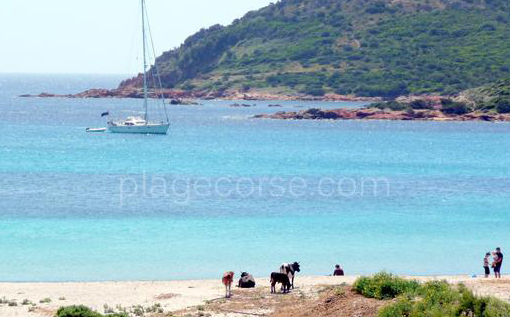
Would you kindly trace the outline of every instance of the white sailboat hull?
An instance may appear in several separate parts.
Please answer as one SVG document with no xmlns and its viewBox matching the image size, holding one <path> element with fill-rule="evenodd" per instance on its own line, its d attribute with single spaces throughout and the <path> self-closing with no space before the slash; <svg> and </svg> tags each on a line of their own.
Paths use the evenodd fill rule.
<svg viewBox="0 0 510 317">
<path fill-rule="evenodd" d="M 151 118 L 152 122 L 148 117 L 148 96 L 147 73 L 147 67 L 148 69 L 146 49 L 148 45 L 145 32 L 146 28 L 145 0 L 141 0 L 142 18 L 143 52 L 143 73 L 144 113 L 143 117 L 135 116 L 130 116 L 125 119 L 116 121 L 108 121 L 108 128 L 109 132 L 114 133 L 137 134 L 167 134 L 169 127 L 169 122 L 167 110 L 165 105 L 164 98 L 161 98 L 165 112 L 166 121 L 161 121 Z M 157 72 L 159 87 L 161 90 L 161 80 L 159 77 L 159 73 Z M 101 115 L 109 115 L 109 111 Z M 155 63 L 153 67 L 157 67 Z M 156 87 L 156 82 L 154 82 L 154 83 Z"/>
<path fill-rule="evenodd" d="M 109 125 L 108 130 L 112 133 L 119 133 L 142 134 L 166 134 L 169 128 L 169 124 L 150 124 L 146 125 L 135 125 L 131 126 L 123 125 Z"/>
</svg>

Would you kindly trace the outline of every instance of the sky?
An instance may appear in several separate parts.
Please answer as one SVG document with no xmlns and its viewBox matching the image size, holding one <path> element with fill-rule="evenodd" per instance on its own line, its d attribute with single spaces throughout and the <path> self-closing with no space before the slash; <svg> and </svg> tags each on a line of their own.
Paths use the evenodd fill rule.
<svg viewBox="0 0 510 317">
<path fill-rule="evenodd" d="M 0 73 L 13 73 L 112 74 L 132 74 L 141 71 L 141 21 L 139 0 L 0 0 Z M 147 8 L 154 40 L 156 55 L 180 45 L 186 38 L 202 28 L 217 24 L 227 25 L 247 12 L 267 5 L 274 0 L 146 0 Z"/>
</svg>

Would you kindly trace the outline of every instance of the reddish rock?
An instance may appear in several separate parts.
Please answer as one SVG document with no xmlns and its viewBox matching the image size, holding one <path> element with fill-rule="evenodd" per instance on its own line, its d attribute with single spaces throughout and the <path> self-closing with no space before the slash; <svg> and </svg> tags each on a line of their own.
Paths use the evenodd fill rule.
<svg viewBox="0 0 510 317">
<path fill-rule="evenodd" d="M 110 90 L 104 89 L 91 89 L 84 92 L 77 94 L 73 95 L 73 97 L 78 98 L 103 98 L 112 97 L 112 94 Z"/>
<path fill-rule="evenodd" d="M 510 121 L 510 114 L 496 116 L 483 113 L 471 113 L 460 116 L 445 116 L 441 111 L 435 110 L 399 111 L 383 110 L 376 108 L 352 109 L 342 109 L 324 110 L 312 108 L 307 110 L 302 110 L 298 112 L 279 112 L 272 114 L 262 114 L 254 116 L 254 118 L 279 119 L 287 120 L 291 119 L 300 120 L 322 120 L 326 119 L 337 120 L 351 120 L 355 119 L 376 120 L 402 120 L 441 121 Z"/>
<path fill-rule="evenodd" d="M 330 111 L 336 114 L 339 120 L 340 119 L 357 119 L 356 113 L 351 110 L 341 109 L 335 109 Z"/>
<path fill-rule="evenodd" d="M 386 111 L 375 108 L 364 108 L 366 109 L 354 110 L 357 118 L 361 119 L 365 118 L 369 118 L 375 115 L 381 115 L 385 113 L 385 112 Z"/>
</svg>

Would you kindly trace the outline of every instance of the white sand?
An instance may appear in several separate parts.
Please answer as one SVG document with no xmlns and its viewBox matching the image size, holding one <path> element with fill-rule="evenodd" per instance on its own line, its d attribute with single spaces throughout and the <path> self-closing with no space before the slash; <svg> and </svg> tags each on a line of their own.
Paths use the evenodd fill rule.
<svg viewBox="0 0 510 317">
<path fill-rule="evenodd" d="M 113 308 L 117 306 L 128 307 L 139 305 L 149 307 L 156 303 L 160 303 L 166 312 L 184 309 L 188 307 L 200 305 L 209 300 L 220 298 L 224 296 L 224 288 L 220 279 L 214 280 L 154 282 L 110 282 L 88 283 L 0 283 L 0 296 L 10 300 L 16 300 L 18 306 L 9 306 L 5 304 L 0 306 L 0 317 L 53 316 L 58 307 L 79 304 L 88 306 L 103 313 L 105 304 Z M 478 294 L 483 295 L 492 295 L 510 302 L 510 295 L 508 291 L 510 284 L 510 277 L 505 277 L 498 281 L 494 279 L 473 278 L 466 276 L 439 276 L 435 277 L 412 277 L 421 281 L 437 279 L 446 280 L 451 283 L 464 283 Z M 320 285 L 334 285 L 343 283 L 352 284 L 357 276 L 335 277 L 304 277 L 298 275 L 296 279 L 296 288 L 308 288 Z M 28 306 L 20 305 L 25 298 L 36 304 L 36 310 L 28 313 Z M 258 287 L 269 287 L 269 278 L 256 278 Z M 43 298 L 51 298 L 51 303 L 39 303 Z M 65 300 L 58 299 L 64 296 Z M 234 293 L 237 288 L 233 287 Z"/>
</svg>

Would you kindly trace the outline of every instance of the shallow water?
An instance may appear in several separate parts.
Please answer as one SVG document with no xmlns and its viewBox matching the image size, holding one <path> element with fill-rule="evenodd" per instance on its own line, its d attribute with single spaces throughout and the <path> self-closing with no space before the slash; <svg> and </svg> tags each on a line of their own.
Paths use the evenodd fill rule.
<svg viewBox="0 0 510 317">
<path fill-rule="evenodd" d="M 225 270 L 246 271 L 265 276 L 285 261 L 301 261 L 304 275 L 329 275 L 335 263 L 343 264 L 347 274 L 364 274 L 386 269 L 399 274 L 480 274 L 484 252 L 501 245 L 504 251 L 510 248 L 507 231 L 510 225 L 510 125 L 506 123 L 391 122 L 381 121 L 283 121 L 250 119 L 254 114 L 319 107 L 323 108 L 356 107 L 363 103 L 280 102 L 256 102 L 256 107 L 230 108 L 232 102 L 204 101 L 202 106 L 173 106 L 169 108 L 172 123 L 168 136 L 123 135 L 84 133 L 85 128 L 106 126 L 99 113 L 108 110 L 116 117 L 138 114 L 141 108 L 140 100 L 101 99 L 57 99 L 17 98 L 18 94 L 47 92 L 72 93 L 94 87 L 115 87 L 120 77 L 1 75 L 0 80 L 0 281 L 138 280 L 216 278 Z M 276 103 L 282 108 L 267 107 Z"/>
</svg>

